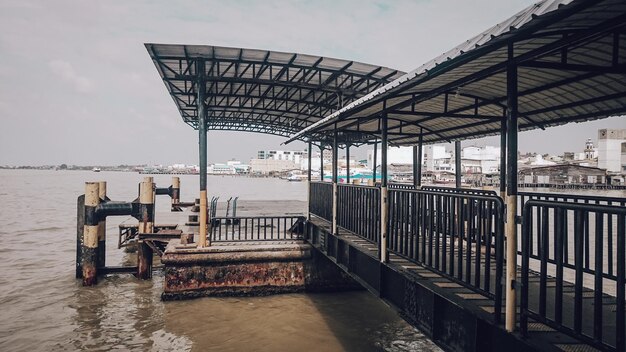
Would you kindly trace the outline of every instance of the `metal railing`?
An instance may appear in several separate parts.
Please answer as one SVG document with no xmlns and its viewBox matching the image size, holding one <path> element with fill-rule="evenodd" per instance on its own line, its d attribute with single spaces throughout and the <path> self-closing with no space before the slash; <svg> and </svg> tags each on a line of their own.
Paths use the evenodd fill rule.
<svg viewBox="0 0 626 352">
<path fill-rule="evenodd" d="M 525 216 L 523 212 L 525 208 L 525 203 L 530 200 L 538 200 L 575 203 L 593 205 L 607 205 L 626 206 L 626 198 L 582 195 L 554 193 L 526 192 L 519 192 L 518 195 L 519 200 L 518 215 Z M 537 249 L 537 239 L 531 240 L 529 250 L 531 258 L 535 259 L 539 259 Z M 609 248 L 614 248 L 614 240 L 611 232 L 612 228 L 613 219 L 609 218 L 607 223 L 609 234 L 607 244 Z M 594 238 L 595 234 L 595 229 L 586 227 L 584 235 L 585 239 L 585 243 L 589 243 L 589 238 Z M 610 274 L 615 263 L 613 251 L 609 251 L 605 259 L 609 264 Z M 590 249 L 588 245 L 585 249 L 585 266 L 589 267 Z M 518 254 L 521 254 L 522 243 L 520 238 L 518 244 Z M 567 258 L 570 249 L 569 248 L 565 247 L 565 254 Z M 565 234 L 565 240 L 568 240 L 566 232 Z"/>
<path fill-rule="evenodd" d="M 441 274 L 457 282 L 494 300 L 496 322 L 500 320 L 502 300 L 502 289 L 500 283 L 503 275 L 504 207 L 501 197 L 489 195 L 476 195 L 460 193 L 445 193 L 433 191 L 415 191 L 389 190 L 389 207 L 388 250 Z"/>
<path fill-rule="evenodd" d="M 389 189 L 408 190 L 413 190 L 415 189 L 415 185 L 410 183 L 397 183 L 393 182 L 395 183 L 388 183 L 388 187 Z"/>
<path fill-rule="evenodd" d="M 255 241 L 297 240 L 303 238 L 305 218 L 304 216 L 261 216 L 257 217 L 216 217 L 211 219 L 211 242 L 232 242 Z"/>
<path fill-rule="evenodd" d="M 309 212 L 332 223 L 333 185 L 334 184 L 326 182 L 310 182 L 309 197 Z"/>
<path fill-rule="evenodd" d="M 529 200 L 524 202 L 522 234 L 522 285 L 520 327 L 523 334 L 527 334 L 529 318 L 576 337 L 588 343 L 605 350 L 625 351 L 626 347 L 625 337 L 626 333 L 625 295 L 626 291 L 626 209 L 623 205 L 623 199 L 618 202 L 621 206 L 609 205 L 597 197 L 573 196 L 589 202 L 579 202 L 559 200 Z M 570 195 L 549 195 L 570 198 Z"/>
<path fill-rule="evenodd" d="M 351 185 L 338 185 L 338 226 L 350 231 L 363 238 L 375 243 L 379 243 L 380 231 L 380 188 L 376 187 Z"/>
<path fill-rule="evenodd" d="M 485 190 L 466 188 L 440 187 L 442 186 L 423 186 L 420 190 L 428 191 L 432 191 L 448 193 L 468 194 L 475 195 L 485 195 L 498 196 L 497 192 L 493 190 Z"/>
</svg>

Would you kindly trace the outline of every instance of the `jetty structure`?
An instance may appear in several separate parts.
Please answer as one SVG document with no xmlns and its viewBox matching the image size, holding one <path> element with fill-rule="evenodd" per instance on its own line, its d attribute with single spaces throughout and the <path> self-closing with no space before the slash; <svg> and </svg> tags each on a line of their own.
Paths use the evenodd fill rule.
<svg viewBox="0 0 626 352">
<path fill-rule="evenodd" d="M 87 183 L 85 195 L 79 197 L 78 264 L 85 286 L 95 283 L 98 274 L 114 271 L 101 262 L 99 223 L 111 215 L 132 215 L 140 220 L 132 236 L 139 247 L 137 276 L 148 278 L 154 251 L 161 256 L 165 272 L 164 299 L 230 294 L 260 294 L 319 289 L 346 289 L 358 283 L 399 311 L 403 317 L 447 350 L 460 351 L 594 351 L 626 351 L 626 198 L 517 191 L 518 132 L 626 114 L 626 3 L 622 0 L 542 0 L 408 73 L 363 63 L 292 53 L 198 45 L 145 44 L 147 50 L 184 122 L 199 131 L 200 196 L 195 205 L 178 202 L 174 213 L 189 220 L 183 229 L 154 224 L 154 194 L 174 194 L 159 190 L 148 177 L 141 183 L 139 199 L 128 203 L 108 201 L 98 184 Z M 207 130 L 249 131 L 289 137 L 286 143 L 299 139 L 323 150 L 333 150 L 332 182 L 314 181 L 308 172 L 308 215 L 300 217 L 214 216 L 215 204 L 208 204 L 206 190 Z M 421 186 L 421 149 L 426 143 L 453 142 L 458 153 L 463 140 L 492 135 L 501 136 L 500 190 L 461 188 L 461 167 L 456 167 L 456 188 Z M 381 183 L 370 185 L 338 184 L 338 149 L 364 144 L 381 144 Z M 413 184 L 388 183 L 387 146 L 411 145 L 414 153 Z"/>
</svg>

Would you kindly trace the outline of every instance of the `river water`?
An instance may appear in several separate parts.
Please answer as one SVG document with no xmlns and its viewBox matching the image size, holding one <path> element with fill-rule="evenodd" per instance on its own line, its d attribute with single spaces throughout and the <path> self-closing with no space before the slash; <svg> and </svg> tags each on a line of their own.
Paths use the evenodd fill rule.
<svg viewBox="0 0 626 352">
<path fill-rule="evenodd" d="M 130 350 L 135 351 L 366 351 L 434 351 L 439 349 L 418 331 L 407 324 L 391 309 L 366 291 L 328 294 L 292 294 L 250 298 L 205 298 L 187 301 L 163 302 L 159 300 L 163 285 L 162 273 L 156 272 L 152 280 L 140 281 L 129 275 L 110 276 L 100 280 L 96 287 L 84 288 L 74 277 L 75 253 L 76 197 L 84 192 L 84 181 L 106 181 L 109 199 L 130 201 L 137 196 L 137 185 L 143 177 L 135 173 L 70 171 L 0 170 L 0 351 Z M 288 182 L 276 179 L 208 177 L 208 193 L 226 199 L 231 196 L 239 196 L 242 202 L 264 200 L 306 200 L 306 183 Z M 117 249 L 117 226 L 125 217 L 107 218 L 107 265 L 127 265 L 131 256 Z M 181 176 L 181 200 L 188 201 L 194 200 L 198 187 L 198 176 Z M 155 175 L 155 181 L 160 188 L 170 186 L 171 175 Z M 170 199 L 157 197 L 157 211 L 168 211 Z M 303 207 L 296 207 L 288 212 L 304 211 Z"/>
</svg>

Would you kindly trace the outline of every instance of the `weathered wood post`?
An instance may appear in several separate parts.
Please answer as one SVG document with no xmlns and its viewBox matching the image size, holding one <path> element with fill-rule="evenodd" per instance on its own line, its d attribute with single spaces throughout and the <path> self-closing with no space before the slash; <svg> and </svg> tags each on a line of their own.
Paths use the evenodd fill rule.
<svg viewBox="0 0 626 352">
<path fill-rule="evenodd" d="M 172 184 L 171 205 L 171 211 L 175 211 L 176 212 L 181 211 L 183 210 L 179 207 L 180 199 L 180 178 L 177 176 L 173 176 L 172 179 Z"/>
<path fill-rule="evenodd" d="M 82 282 L 84 286 L 91 286 L 97 283 L 98 247 L 99 220 L 96 213 L 96 209 L 100 202 L 99 193 L 99 182 L 85 182 L 85 189 L 84 214 L 84 221 L 83 238 L 81 252 Z"/>
<path fill-rule="evenodd" d="M 140 185 L 140 195 L 139 199 L 141 212 L 138 230 L 139 235 L 140 234 L 152 233 L 154 229 L 154 185 L 151 177 L 146 177 Z M 141 279 L 147 279 L 151 278 L 153 253 L 152 248 L 143 240 L 138 240 L 137 257 L 137 262 L 138 268 L 137 277 Z"/>
<path fill-rule="evenodd" d="M 104 268 L 106 265 L 106 218 L 102 217 L 99 222 L 98 229 L 98 268 Z M 107 183 L 104 181 L 99 181 L 99 197 L 101 202 L 106 200 L 107 187 Z"/>
<path fill-rule="evenodd" d="M 386 263 L 388 260 L 387 244 L 388 240 L 387 236 L 388 224 L 388 187 L 387 182 L 388 176 L 387 171 L 387 150 L 388 146 L 387 131 L 388 127 L 387 114 L 385 111 L 382 116 L 382 125 L 381 156 L 381 212 L 380 245 L 380 258 L 381 262 Z M 384 110 L 386 105 L 384 102 Z"/>
<path fill-rule="evenodd" d="M 507 68 L 507 188 L 506 213 L 506 304 L 505 327 L 507 331 L 511 332 L 515 330 L 516 324 L 516 314 L 517 306 L 516 297 L 517 275 L 517 226 L 516 222 L 517 210 L 517 157 L 518 147 L 517 143 L 518 139 L 518 92 L 517 69 L 516 63 L 512 62 L 513 56 L 513 48 L 510 44 L 508 49 L 509 61 Z"/>
</svg>

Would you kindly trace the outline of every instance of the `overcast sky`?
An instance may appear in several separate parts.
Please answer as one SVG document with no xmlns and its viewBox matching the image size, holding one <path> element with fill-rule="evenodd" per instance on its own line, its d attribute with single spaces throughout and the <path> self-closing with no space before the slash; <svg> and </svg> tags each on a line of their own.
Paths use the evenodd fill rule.
<svg viewBox="0 0 626 352">
<path fill-rule="evenodd" d="M 79 164 L 164 163 L 197 163 L 197 133 L 183 123 L 143 45 L 144 42 L 231 46 L 295 52 L 354 60 L 409 71 L 531 4 L 533 0 L 331 1 L 56 1 L 1 0 L 0 8 L 0 165 Z M 587 138 L 597 139 L 596 129 L 606 127 L 626 127 L 626 118 L 614 118 L 599 121 L 524 133 L 520 137 L 520 150 L 546 153 L 561 153 L 566 150 L 581 151 Z M 240 132 L 209 132 L 209 162 L 236 158 L 246 161 L 261 149 L 280 149 L 285 138 Z M 292 143 L 288 149 L 304 149 L 304 143 Z M 492 138 L 477 144 L 497 144 L 498 138 Z"/>
</svg>

